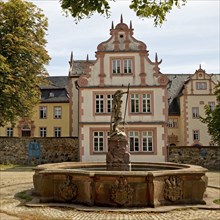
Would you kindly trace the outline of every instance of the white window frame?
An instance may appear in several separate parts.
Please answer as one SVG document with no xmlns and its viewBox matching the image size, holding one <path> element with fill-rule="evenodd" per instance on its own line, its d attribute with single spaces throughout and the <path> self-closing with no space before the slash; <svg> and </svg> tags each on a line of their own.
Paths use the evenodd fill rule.
<svg viewBox="0 0 220 220">
<path fill-rule="evenodd" d="M 105 132 L 103 131 L 93 131 L 93 152 L 95 153 L 100 152 L 104 152 L 104 151 L 105 145 L 104 147 L 105 141 Z"/>
<path fill-rule="evenodd" d="M 208 104 L 213 112 L 214 108 L 215 110 L 215 102 L 208 102 Z"/>
<path fill-rule="evenodd" d="M 154 132 L 152 131 L 129 131 L 129 141 L 130 145 L 129 146 L 129 151 L 132 152 L 146 152 L 153 153 L 154 149 L 154 143 L 153 138 Z"/>
<path fill-rule="evenodd" d="M 199 90 L 206 90 L 207 88 L 207 83 L 205 82 L 196 82 L 196 89 Z"/>
<path fill-rule="evenodd" d="M 139 94 L 132 94 L 130 95 L 131 109 L 131 113 L 139 113 L 140 111 L 140 105 Z"/>
<path fill-rule="evenodd" d="M 114 58 L 111 60 L 112 64 L 111 62 L 112 68 L 112 73 L 113 75 L 122 74 L 132 74 L 133 72 L 133 58 L 120 57 L 118 58 Z"/>
<path fill-rule="evenodd" d="M 152 97 L 150 93 L 143 93 L 139 94 L 137 93 L 133 93 L 131 94 L 130 95 L 130 104 L 131 108 L 130 109 L 130 113 L 151 113 L 152 111 Z"/>
<path fill-rule="evenodd" d="M 40 137 L 47 137 L 47 128 L 45 127 L 41 127 L 39 128 L 40 132 Z"/>
<path fill-rule="evenodd" d="M 112 73 L 115 74 L 120 74 L 121 72 L 121 60 L 119 59 L 113 59 L 112 62 Z"/>
<path fill-rule="evenodd" d="M 170 118 L 169 117 L 167 126 L 170 128 L 177 128 L 178 126 L 178 119 L 176 118 Z"/>
<path fill-rule="evenodd" d="M 104 113 L 104 94 L 95 94 L 95 113 Z"/>
<path fill-rule="evenodd" d="M 137 131 L 129 131 L 129 141 L 130 145 L 129 148 L 130 152 L 139 152 L 140 150 L 140 145 L 139 132 Z"/>
<path fill-rule="evenodd" d="M 54 137 L 61 137 L 61 127 L 54 127 Z"/>
<path fill-rule="evenodd" d="M 123 59 L 123 63 L 124 73 L 127 74 L 131 74 L 133 72 L 132 69 L 132 59 Z"/>
<path fill-rule="evenodd" d="M 150 113 L 151 111 L 151 94 L 147 93 L 148 94 L 142 94 L 142 112 L 145 113 Z"/>
<path fill-rule="evenodd" d="M 145 152 L 153 152 L 153 132 L 151 131 L 143 131 L 142 134 L 142 151 Z"/>
<path fill-rule="evenodd" d="M 197 119 L 199 118 L 199 107 L 192 107 L 192 118 Z"/>
<path fill-rule="evenodd" d="M 7 127 L 6 129 L 6 133 L 7 137 L 13 137 L 13 134 L 14 132 L 12 127 Z"/>
<path fill-rule="evenodd" d="M 42 119 L 46 119 L 47 117 L 47 106 L 40 106 L 39 109 L 39 118 Z"/>
<path fill-rule="evenodd" d="M 60 106 L 55 106 L 54 109 L 54 118 L 57 119 L 61 119 L 62 113 L 62 107 Z"/>
<path fill-rule="evenodd" d="M 107 113 L 111 113 L 112 111 L 113 96 L 113 94 L 108 94 L 106 95 L 107 99 L 106 104 L 106 109 Z"/>
<path fill-rule="evenodd" d="M 199 139 L 199 130 L 193 130 L 193 139 L 194 141 L 198 141 Z"/>
</svg>

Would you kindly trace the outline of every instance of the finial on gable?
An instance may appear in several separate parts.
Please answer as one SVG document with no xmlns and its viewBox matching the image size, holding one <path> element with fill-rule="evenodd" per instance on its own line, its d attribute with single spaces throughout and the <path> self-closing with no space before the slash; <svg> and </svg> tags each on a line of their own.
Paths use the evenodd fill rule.
<svg viewBox="0 0 220 220">
<path fill-rule="evenodd" d="M 89 55 L 87 54 L 86 60 L 88 63 L 89 59 Z"/>
<path fill-rule="evenodd" d="M 156 51 L 155 58 L 155 62 L 158 63 L 158 56 Z"/>
<path fill-rule="evenodd" d="M 69 64 L 71 65 L 73 62 L 73 51 L 71 51 L 70 59 Z"/>
<path fill-rule="evenodd" d="M 199 66 L 199 69 L 203 69 L 201 67 L 201 63 Z"/>
<path fill-rule="evenodd" d="M 132 29 L 132 21 L 130 21 L 130 29 Z"/>
<path fill-rule="evenodd" d="M 121 18 L 120 23 L 123 23 L 123 17 L 121 13 Z"/>
<path fill-rule="evenodd" d="M 159 65 L 160 64 L 162 63 L 162 58 L 159 62 L 158 59 L 158 55 L 156 51 L 155 58 L 155 63 Z"/>
<path fill-rule="evenodd" d="M 112 24 L 111 29 L 114 29 L 114 24 L 112 20 Z"/>
</svg>

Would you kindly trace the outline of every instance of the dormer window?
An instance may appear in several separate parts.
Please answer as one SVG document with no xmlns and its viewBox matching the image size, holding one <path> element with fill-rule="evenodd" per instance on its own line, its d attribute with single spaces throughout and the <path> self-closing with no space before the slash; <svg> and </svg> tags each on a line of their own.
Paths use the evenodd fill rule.
<svg viewBox="0 0 220 220">
<path fill-rule="evenodd" d="M 205 82 L 197 82 L 196 85 L 196 89 L 199 90 L 206 90 L 207 88 L 207 83 Z"/>
<path fill-rule="evenodd" d="M 54 93 L 52 92 L 50 92 L 49 95 L 50 98 L 54 97 Z"/>
</svg>

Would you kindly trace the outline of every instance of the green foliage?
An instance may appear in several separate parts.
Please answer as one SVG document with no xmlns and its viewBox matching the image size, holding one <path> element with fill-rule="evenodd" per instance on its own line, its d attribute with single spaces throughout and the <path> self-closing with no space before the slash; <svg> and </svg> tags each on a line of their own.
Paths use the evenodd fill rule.
<svg viewBox="0 0 220 220">
<path fill-rule="evenodd" d="M 29 117 L 33 108 L 39 101 L 40 93 L 39 87 L 44 81 L 47 74 L 44 65 L 48 64 L 50 58 L 45 48 L 46 43 L 45 36 L 48 25 L 47 18 L 42 14 L 42 10 L 36 7 L 34 4 L 20 0 L 11 0 L 4 2 L 0 0 L 0 126 L 4 125 L 8 122 L 14 123 L 17 117 Z"/>
<path fill-rule="evenodd" d="M 21 191 L 23 192 L 18 192 L 20 193 L 16 194 L 16 198 L 17 197 L 21 199 L 26 201 L 24 202 L 29 202 L 34 198 L 28 194 L 28 191 Z"/>
<path fill-rule="evenodd" d="M 172 9 L 174 5 L 178 7 L 185 4 L 187 0 L 165 0 L 161 1 L 151 0 L 131 0 L 130 9 L 131 9 L 135 11 L 137 16 L 143 18 L 154 18 L 154 22 L 155 26 L 160 25 L 166 20 L 166 14 L 170 12 Z M 96 11 L 99 14 L 109 16 L 110 14 L 110 8 L 109 4 L 107 0 L 60 0 L 62 9 L 66 12 L 67 16 L 69 13 L 77 22 L 82 19 L 91 17 Z M 113 0 L 112 1 L 116 3 L 118 2 L 114 0 Z"/>
<path fill-rule="evenodd" d="M 212 202 L 218 205 L 220 205 L 220 199 L 217 199 Z"/>
<path fill-rule="evenodd" d="M 209 134 L 211 135 L 212 139 L 212 140 L 216 145 L 220 146 L 220 83 L 219 81 L 216 87 L 215 93 L 216 97 L 218 103 L 215 109 L 213 110 L 211 110 L 210 106 L 206 105 L 205 108 L 205 113 L 206 117 L 201 117 L 200 119 L 203 123 L 207 124 Z"/>
</svg>

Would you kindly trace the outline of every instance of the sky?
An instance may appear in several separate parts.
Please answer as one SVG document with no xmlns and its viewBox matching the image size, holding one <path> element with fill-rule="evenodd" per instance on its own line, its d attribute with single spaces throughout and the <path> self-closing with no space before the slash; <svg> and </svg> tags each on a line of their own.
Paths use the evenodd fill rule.
<svg viewBox="0 0 220 220">
<path fill-rule="evenodd" d="M 163 60 L 160 66 L 160 71 L 166 74 L 170 73 L 175 74 L 189 73 L 192 74 L 198 69 L 200 64 L 203 69 L 208 73 L 220 73 L 220 0 L 188 0 L 187 4 L 179 9 L 175 7 L 167 16 L 167 19 L 161 27 L 155 27 L 153 23 L 153 19 L 141 19 L 136 16 L 134 11 L 129 8 L 130 0 L 116 0 L 116 2 L 111 2 L 111 16 L 109 18 L 96 14 L 89 19 L 85 19 L 76 24 L 74 19 L 70 16 L 68 17 L 64 16 L 60 4 L 58 0 L 30 0 L 41 9 L 48 19 L 49 25 L 46 38 L 48 42 L 46 48 L 51 58 L 50 64 L 46 67 L 50 76 L 68 76 L 70 53 L 73 51 L 74 60 L 85 60 L 88 53 L 89 59 L 94 60 L 98 44 L 110 38 L 110 29 L 113 20 L 115 27 L 120 21 L 121 13 L 123 17 L 123 22 L 129 25 L 131 20 L 134 30 L 134 36 L 137 40 L 141 40 L 146 44 L 149 51 L 149 58 L 154 62 L 156 53 L 158 54 L 158 58 Z"/>
</svg>

